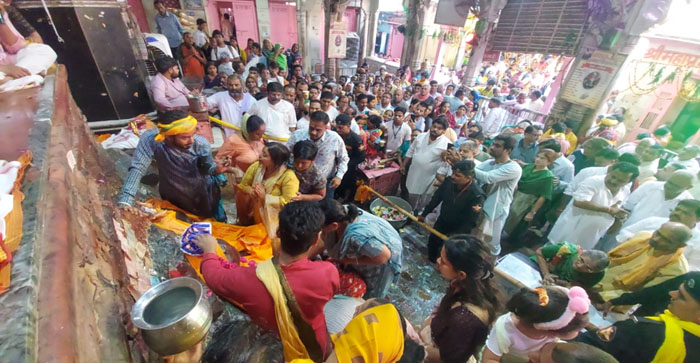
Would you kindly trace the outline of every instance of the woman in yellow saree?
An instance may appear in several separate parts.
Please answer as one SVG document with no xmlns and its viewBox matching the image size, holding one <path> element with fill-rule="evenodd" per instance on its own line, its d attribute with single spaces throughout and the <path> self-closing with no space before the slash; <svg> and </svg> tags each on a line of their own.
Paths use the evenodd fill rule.
<svg viewBox="0 0 700 363">
<path fill-rule="evenodd" d="M 286 168 L 286 164 L 290 156 L 290 151 L 281 143 L 270 143 L 263 150 L 258 162 L 253 163 L 246 171 L 236 193 L 236 201 L 238 212 L 239 225 L 248 225 L 261 223 L 265 225 L 269 237 L 275 241 L 278 224 L 278 213 L 285 204 L 289 203 L 292 197 L 296 196 L 299 188 L 299 182 L 292 170 Z M 273 251 L 276 245 L 273 241 Z"/>
</svg>

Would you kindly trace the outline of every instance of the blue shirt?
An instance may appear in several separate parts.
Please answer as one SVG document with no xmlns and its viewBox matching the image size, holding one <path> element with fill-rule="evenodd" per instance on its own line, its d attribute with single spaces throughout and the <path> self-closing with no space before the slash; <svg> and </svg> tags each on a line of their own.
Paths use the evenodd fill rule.
<svg viewBox="0 0 700 363">
<path fill-rule="evenodd" d="M 170 48 L 175 48 L 182 44 L 182 35 L 185 31 L 181 25 L 176 15 L 170 12 L 166 12 L 165 16 L 160 15 L 160 13 L 156 14 L 154 19 L 157 26 L 157 32 L 163 34 L 167 38 Z"/>
<path fill-rule="evenodd" d="M 522 139 L 518 141 L 516 146 L 510 154 L 510 158 L 519 160 L 525 163 L 534 163 L 538 152 L 538 147 L 536 142 L 531 143 L 529 147 L 526 148 L 524 145 L 524 140 Z"/>
<path fill-rule="evenodd" d="M 403 247 L 402 240 L 398 232 L 386 220 L 365 211 L 346 227 L 339 250 L 340 258 L 350 258 L 375 257 L 379 255 L 385 246 L 391 251 L 391 257 L 387 263 L 380 265 L 350 265 L 354 271 L 361 275 L 367 286 L 367 292 L 365 296 L 372 297 L 384 297 L 391 283 L 396 281 L 401 271 L 402 251 Z"/>
</svg>

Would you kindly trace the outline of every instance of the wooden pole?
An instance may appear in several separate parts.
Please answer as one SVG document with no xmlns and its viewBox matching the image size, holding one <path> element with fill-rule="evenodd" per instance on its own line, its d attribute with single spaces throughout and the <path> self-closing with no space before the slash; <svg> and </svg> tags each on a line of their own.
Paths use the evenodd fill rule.
<svg viewBox="0 0 700 363">
<path fill-rule="evenodd" d="M 415 217 L 412 213 L 405 210 L 387 198 L 370 187 L 365 185 L 364 187 L 368 188 L 369 191 L 374 194 L 382 200 L 401 213 L 430 232 L 434 234 L 443 240 L 447 240 L 448 236 L 436 230 L 423 222 L 419 221 L 417 217 Z"/>
</svg>

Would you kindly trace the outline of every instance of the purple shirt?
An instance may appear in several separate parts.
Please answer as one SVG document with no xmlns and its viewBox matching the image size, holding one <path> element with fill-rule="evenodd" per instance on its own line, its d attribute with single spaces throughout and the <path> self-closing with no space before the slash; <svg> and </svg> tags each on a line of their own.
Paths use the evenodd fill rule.
<svg viewBox="0 0 700 363">
<path fill-rule="evenodd" d="M 168 109 L 178 107 L 185 107 L 189 106 L 187 96 L 190 92 L 182 82 L 178 79 L 169 80 L 160 73 L 155 76 L 151 82 L 151 88 L 153 97 L 157 108 L 163 108 Z"/>
</svg>

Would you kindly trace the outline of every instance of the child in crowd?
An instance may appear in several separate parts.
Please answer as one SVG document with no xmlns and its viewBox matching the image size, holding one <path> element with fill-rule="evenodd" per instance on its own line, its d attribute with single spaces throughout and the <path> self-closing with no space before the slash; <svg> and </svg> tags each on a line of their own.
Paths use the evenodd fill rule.
<svg viewBox="0 0 700 363">
<path fill-rule="evenodd" d="M 458 135 L 460 137 L 465 136 L 463 130 L 464 125 L 468 124 L 469 119 L 466 106 L 464 105 L 460 105 L 457 110 L 455 116 L 455 121 L 456 125 L 454 130 Z"/>
<path fill-rule="evenodd" d="M 367 140 L 366 155 L 367 159 L 372 159 L 380 156 L 384 149 L 385 141 L 382 137 L 383 133 L 381 129 L 382 124 L 382 120 L 379 116 L 375 115 L 371 115 L 367 121 Z"/>
<path fill-rule="evenodd" d="M 590 303 L 587 293 L 580 286 L 569 289 L 557 286 L 549 286 L 532 289 L 525 287 L 515 294 L 506 305 L 509 312 L 496 320 L 490 332 L 482 358 L 482 363 L 489 363 L 500 362 L 504 354 L 510 354 L 524 359 L 528 359 L 528 353 L 540 350 L 545 344 L 557 341 L 561 338 L 567 340 L 574 339 L 588 323 L 589 319 L 588 314 Z"/>
<path fill-rule="evenodd" d="M 299 181 L 299 190 L 297 196 L 292 198 L 292 201 L 320 201 L 326 196 L 326 180 L 314 165 L 314 161 L 318 153 L 318 149 L 311 140 L 305 140 L 296 143 L 293 148 L 293 163 L 295 175 Z"/>
<path fill-rule="evenodd" d="M 393 119 L 394 115 L 394 111 L 392 110 L 387 110 L 382 113 L 382 118 L 384 122 L 387 122 Z"/>
<path fill-rule="evenodd" d="M 203 80 L 205 89 L 210 89 L 216 87 L 221 87 L 222 85 L 221 81 L 221 77 L 218 73 L 217 66 L 211 62 L 207 64 L 206 73 Z"/>
</svg>

